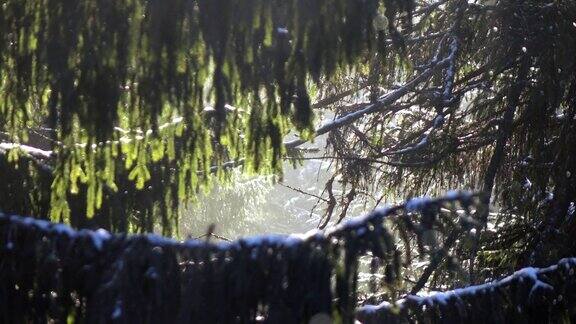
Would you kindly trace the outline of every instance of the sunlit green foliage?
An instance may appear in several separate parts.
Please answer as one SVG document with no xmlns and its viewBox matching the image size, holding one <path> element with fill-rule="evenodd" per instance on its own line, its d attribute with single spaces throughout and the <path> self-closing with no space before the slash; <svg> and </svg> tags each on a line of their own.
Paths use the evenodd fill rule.
<svg viewBox="0 0 576 324">
<path fill-rule="evenodd" d="M 0 7 L 0 129 L 11 143 L 28 143 L 31 131 L 43 127 L 49 129 L 41 141 L 53 150 L 54 179 L 51 184 L 51 218 L 81 225 L 98 215 L 106 219 L 95 222 L 113 229 L 126 230 L 128 222 L 141 230 L 150 230 L 155 207 L 162 202 L 170 205 L 160 223 L 169 230 L 180 200 L 189 198 L 210 181 L 211 166 L 242 158 L 248 172 L 281 173 L 282 138 L 293 125 L 304 136 L 312 135 L 312 117 L 308 85 L 355 63 L 382 38 L 382 31 L 374 29 L 373 18 L 383 21 L 384 12 L 390 19 L 387 28 L 394 31 L 393 18 L 399 11 L 411 11 L 411 1 L 284 0 L 280 1 L 250 0 L 129 0 L 123 1 L 101 0 L 6 0 Z M 71 207 L 73 199 L 87 202 L 81 210 Z M 149 215 L 125 222 L 136 210 Z M 143 197 L 132 189 L 151 192 Z M 75 221 L 78 212 L 87 216 Z M 126 195 L 135 195 L 127 203 Z"/>
</svg>

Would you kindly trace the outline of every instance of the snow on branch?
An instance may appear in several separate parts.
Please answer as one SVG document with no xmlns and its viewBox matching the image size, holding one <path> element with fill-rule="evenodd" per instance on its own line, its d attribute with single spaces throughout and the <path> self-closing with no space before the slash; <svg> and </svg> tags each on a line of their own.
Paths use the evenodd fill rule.
<svg viewBox="0 0 576 324">
<path fill-rule="evenodd" d="M 0 293 L 0 321 L 8 322 L 36 320 L 62 322 L 73 316 L 77 322 L 103 322 L 202 323 L 255 322 L 257 317 L 270 322 L 309 322 L 312 317 L 337 315 L 346 323 L 352 322 L 355 314 L 357 283 L 355 279 L 359 257 L 370 251 L 392 269 L 400 269 L 395 242 L 384 220 L 391 217 L 421 213 L 458 203 L 463 206 L 478 203 L 477 195 L 464 192 L 452 192 L 441 198 L 415 198 L 401 205 L 381 209 L 362 217 L 355 218 L 328 230 L 289 235 L 267 235 L 244 238 L 231 242 L 212 243 L 209 239 L 181 242 L 156 235 L 114 235 L 102 230 L 74 230 L 66 225 L 25 217 L 0 214 Z"/>
<path fill-rule="evenodd" d="M 14 149 L 18 149 L 25 153 L 35 157 L 40 158 L 46 159 L 51 157 L 52 153 L 52 151 L 44 150 L 40 149 L 30 146 L 21 144 L 13 143 L 7 143 L 3 142 L 1 143 L 0 144 L 0 151 L 6 151 Z"/>
<path fill-rule="evenodd" d="M 524 268 L 503 279 L 478 285 L 442 292 L 432 292 L 426 296 L 410 295 L 394 303 L 384 302 L 379 305 L 368 305 L 357 309 L 357 318 L 363 323 L 402 323 L 420 321 L 425 318 L 429 322 L 466 323 L 491 322 L 495 323 L 526 322 L 535 323 L 562 322 L 562 319 L 574 319 L 576 315 L 576 258 L 567 258 L 560 260 L 557 264 L 544 268 L 536 268 L 530 267 Z"/>
<path fill-rule="evenodd" d="M 360 109 L 324 124 L 315 130 L 314 137 L 320 136 L 340 127 L 351 124 L 367 115 L 378 112 L 392 104 L 416 88 L 420 84 L 430 79 L 436 71 L 447 66 L 452 58 L 448 57 L 438 61 L 434 60 L 431 63 L 429 67 L 402 86 L 381 97 L 379 100 L 374 103 L 368 104 Z M 295 139 L 295 140 L 284 142 L 284 146 L 289 149 L 297 147 L 307 142 L 307 140 L 301 139 Z"/>
<path fill-rule="evenodd" d="M 160 245 L 186 247 L 196 247 L 200 245 L 208 248 L 221 250 L 232 249 L 242 246 L 255 246 L 259 244 L 271 244 L 288 247 L 308 242 L 354 236 L 358 237 L 369 231 L 374 231 L 373 227 L 374 223 L 382 223 L 386 217 L 393 216 L 402 210 L 408 213 L 419 212 L 432 206 L 440 206 L 447 203 L 460 202 L 466 205 L 473 204 L 472 200 L 480 196 L 477 194 L 461 191 L 450 191 L 444 196 L 436 198 L 420 197 L 409 199 L 405 203 L 390 207 L 380 208 L 366 215 L 352 218 L 323 232 L 318 230 L 313 230 L 302 234 L 280 235 L 266 235 L 244 238 L 231 242 L 223 242 L 216 244 L 206 244 L 197 240 L 191 240 L 180 243 L 176 240 L 159 236 L 154 234 L 134 235 L 134 237 L 144 238 L 154 245 Z M 105 230 L 99 229 L 94 231 L 85 229 L 76 231 L 67 225 L 59 223 L 53 223 L 45 220 L 6 214 L 0 212 L 0 226 L 13 225 L 23 228 L 29 228 L 41 232 L 45 235 L 59 235 L 71 239 L 87 239 L 93 242 L 96 249 L 101 249 L 104 243 L 109 240 L 114 240 L 114 236 Z"/>
</svg>

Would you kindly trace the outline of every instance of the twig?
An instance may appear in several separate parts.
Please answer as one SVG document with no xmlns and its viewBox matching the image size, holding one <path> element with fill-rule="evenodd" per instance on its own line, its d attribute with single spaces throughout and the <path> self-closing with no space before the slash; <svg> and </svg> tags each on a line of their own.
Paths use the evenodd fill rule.
<svg viewBox="0 0 576 324">
<path fill-rule="evenodd" d="M 518 69 L 518 72 L 515 84 L 511 87 L 508 99 L 507 109 L 504 114 L 502 126 L 499 129 L 499 133 L 493 153 L 484 177 L 483 186 L 484 199 L 483 202 L 484 207 L 480 216 L 481 226 L 480 231 L 484 230 L 487 226 L 489 213 L 489 206 L 496 176 L 504 158 L 505 154 L 505 147 L 512 132 L 515 113 L 519 104 L 521 94 L 525 87 L 525 81 L 528 75 L 530 64 L 529 58 L 525 58 Z M 469 271 L 471 283 L 475 281 L 475 274 L 474 261 L 478 252 L 480 235 L 474 240 L 470 261 L 470 267 Z"/>
<path fill-rule="evenodd" d="M 192 239 L 197 240 L 199 240 L 206 237 L 214 237 L 221 240 L 228 242 L 232 242 L 232 240 L 222 236 L 218 235 L 214 233 L 210 232 L 211 233 L 206 233 Z"/>
<path fill-rule="evenodd" d="M 408 163 L 391 161 L 385 161 L 366 157 L 354 156 L 317 156 L 313 157 L 285 157 L 285 159 L 290 160 L 320 160 L 324 159 L 335 160 L 355 160 L 367 162 L 372 163 L 382 164 L 390 166 L 399 167 L 423 167 L 429 165 L 429 161 L 421 162 Z"/>
<path fill-rule="evenodd" d="M 323 201 L 328 202 L 328 200 L 327 199 L 317 195 L 307 192 L 297 188 L 295 188 L 281 182 L 277 183 L 282 186 L 292 190 L 300 193 L 306 195 L 316 198 Z"/>
<path fill-rule="evenodd" d="M 452 246 L 454 244 L 461 233 L 460 231 L 454 230 L 446 240 L 442 248 L 435 252 L 431 259 L 429 264 L 409 293 L 413 295 L 419 292 L 427 283 L 429 278 L 442 262 L 447 255 L 447 252 Z"/>
</svg>

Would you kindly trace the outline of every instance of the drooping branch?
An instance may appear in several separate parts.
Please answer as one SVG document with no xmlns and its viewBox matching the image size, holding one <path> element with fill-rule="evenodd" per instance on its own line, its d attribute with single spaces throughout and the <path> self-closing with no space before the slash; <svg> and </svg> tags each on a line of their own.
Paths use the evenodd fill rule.
<svg viewBox="0 0 576 324">
<path fill-rule="evenodd" d="M 32 161 L 38 168 L 44 172 L 52 173 L 54 168 L 45 161 L 53 156 L 53 152 L 40 149 L 31 146 L 19 144 L 2 142 L 0 145 L 0 156 L 8 157 L 9 153 L 8 152 L 12 150 L 17 150 L 23 153 L 23 158 L 26 158 Z M 22 157 L 18 155 L 18 159 Z"/>
<path fill-rule="evenodd" d="M 524 268 L 505 278 L 480 285 L 442 292 L 434 292 L 427 296 L 410 295 L 394 303 L 385 302 L 377 306 L 363 306 L 357 312 L 357 319 L 366 324 L 377 323 L 401 323 L 421 321 L 431 322 L 470 323 L 497 322 L 530 322 L 535 323 L 571 321 L 575 319 L 576 313 L 576 258 L 561 259 L 557 264 L 546 268 Z"/>
<path fill-rule="evenodd" d="M 0 150 L 6 151 L 8 150 L 17 149 L 31 156 L 33 156 L 40 159 L 47 159 L 51 157 L 52 155 L 52 151 L 49 151 L 36 148 L 27 145 L 11 143 L 0 143 Z"/>
<path fill-rule="evenodd" d="M 420 84 L 429 80 L 436 71 L 446 66 L 450 61 L 447 57 L 438 61 L 432 61 L 429 67 L 402 86 L 390 92 L 382 97 L 376 102 L 365 106 L 351 113 L 345 115 L 323 125 L 315 130 L 314 137 L 320 136 L 340 127 L 348 125 L 362 118 L 367 115 L 381 111 L 388 106 L 392 104 L 416 88 Z M 307 142 L 307 140 L 301 139 L 298 139 L 286 142 L 285 141 L 284 146 L 289 149 L 299 146 Z"/>
<path fill-rule="evenodd" d="M 484 230 L 488 224 L 489 208 L 495 181 L 498 172 L 505 157 L 506 151 L 505 149 L 512 132 L 513 128 L 514 117 L 520 101 L 520 97 L 526 85 L 525 84 L 530 65 L 530 59 L 526 57 L 522 61 L 519 68 L 515 83 L 511 86 L 508 97 L 507 107 L 502 119 L 495 145 L 488 167 L 484 176 L 482 189 L 484 193 L 484 207 L 481 216 L 481 226 L 480 230 Z M 475 260 L 479 247 L 479 235 L 473 245 L 469 272 L 471 282 L 475 282 L 476 277 Z"/>
<path fill-rule="evenodd" d="M 112 235 L 105 231 L 73 230 L 69 226 L 30 218 L 0 214 L 0 256 L 2 260 L 0 290 L 0 319 L 6 322 L 18 319 L 60 320 L 73 318 L 77 321 L 172 322 L 206 322 L 253 321 L 260 317 L 270 321 L 307 322 L 314 316 L 338 316 L 347 323 L 353 319 L 356 300 L 350 297 L 356 290 L 356 270 L 359 257 L 369 251 L 386 263 L 388 279 L 392 281 L 399 279 L 400 260 L 385 220 L 407 213 L 423 213 L 459 203 L 468 206 L 477 202 L 477 195 L 460 192 L 453 192 L 435 199 L 416 198 L 397 206 L 378 210 L 363 217 L 356 218 L 323 232 L 313 231 L 303 235 L 272 235 L 240 239 L 232 242 L 212 243 L 207 240 L 193 240 L 182 242 L 153 235 Z M 348 264 L 344 270 L 340 269 L 341 262 Z M 46 308 L 47 303 L 58 307 Z"/>
<path fill-rule="evenodd" d="M 501 164 L 504 158 L 506 144 L 507 144 L 512 132 L 512 129 L 515 113 L 518 107 L 521 94 L 526 85 L 526 79 L 530 66 L 529 58 L 525 58 L 518 69 L 517 77 L 513 85 L 511 86 L 509 95 L 507 96 L 508 100 L 506 111 L 504 113 L 501 124 L 499 128 L 498 135 L 492 156 L 486 173 L 484 177 L 483 188 L 482 188 L 488 203 L 491 197 L 495 179 Z"/>
</svg>

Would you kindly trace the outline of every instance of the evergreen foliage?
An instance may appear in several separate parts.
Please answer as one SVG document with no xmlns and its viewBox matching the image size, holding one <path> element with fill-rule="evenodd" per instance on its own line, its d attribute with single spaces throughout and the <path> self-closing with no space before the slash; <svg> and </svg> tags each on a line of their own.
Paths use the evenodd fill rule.
<svg viewBox="0 0 576 324">
<path fill-rule="evenodd" d="M 328 107 L 337 113 L 335 120 L 319 129 L 329 134 L 327 155 L 304 157 L 332 160 L 336 166 L 335 180 L 345 184 L 341 194 L 334 193 L 330 182 L 326 185 L 325 224 L 341 219 L 351 203 L 361 202 L 369 206 L 398 197 L 439 194 L 448 188 L 484 191 L 487 205 L 493 206 L 493 214 L 486 212 L 479 227 L 479 241 L 469 251 L 473 281 L 503 275 L 525 265 L 543 265 L 574 255 L 575 247 L 571 238 L 575 235 L 574 208 L 576 202 L 575 157 L 574 152 L 576 100 L 576 1 L 442 1 L 418 4 L 413 14 L 413 29 L 404 31 L 404 54 L 392 52 L 371 61 L 358 78 L 366 94 L 364 101 L 342 100 Z M 381 77 L 375 86 L 370 81 L 374 72 Z M 329 90 L 326 98 L 339 91 Z M 411 66 L 406 66 L 399 57 L 409 62 Z"/>
<path fill-rule="evenodd" d="M 392 304 L 386 302 L 376 306 L 366 306 L 359 309 L 357 313 L 357 319 L 363 323 L 409 323 L 418 322 L 453 323 L 572 323 L 576 318 L 575 300 L 576 296 L 576 278 L 575 274 L 576 258 L 561 259 L 557 264 L 544 268 L 524 268 L 503 279 L 475 286 L 443 292 L 438 292 L 425 297 L 411 295 Z"/>
<path fill-rule="evenodd" d="M 301 323 L 322 315 L 337 323 L 352 323 L 355 315 L 359 258 L 369 253 L 386 275 L 380 283 L 394 297 L 400 294 L 401 266 L 410 256 L 403 256 L 392 234 L 392 228 L 404 224 L 405 234 L 419 246 L 419 258 L 440 253 L 452 255 L 454 249 L 436 249 L 430 232 L 435 229 L 450 232 L 452 237 L 467 240 L 467 232 L 477 215 L 478 197 L 467 193 L 453 192 L 437 199 L 417 198 L 397 206 L 380 210 L 352 220 L 326 232 L 314 231 L 305 235 L 248 237 L 234 242 L 214 244 L 207 240 L 192 240 L 181 243 L 154 235 L 111 235 L 105 231 L 73 230 L 68 226 L 30 218 L 0 214 L 0 317 L 3 322 L 95 322 L 150 323 L 154 322 L 185 323 L 246 323 L 261 320 L 272 322 Z M 465 214 L 456 213 L 456 208 L 464 208 Z"/>
<path fill-rule="evenodd" d="M 241 158 L 248 172 L 280 172 L 284 150 L 282 139 L 293 124 L 305 138 L 311 135 L 312 115 L 308 85 L 358 62 L 364 52 L 374 47 L 379 38 L 373 23 L 375 17 L 390 17 L 387 29 L 395 30 L 394 17 L 400 12 L 411 12 L 411 1 L 385 0 L 244 1 L 232 0 L 138 0 L 120 1 L 98 0 L 69 1 L 65 0 L 27 1 L 4 1 L 0 9 L 0 128 L 9 142 L 23 144 L 38 136 L 53 153 L 50 208 L 51 220 L 70 222 L 77 226 L 99 225 L 118 231 L 135 230 L 150 231 L 154 223 L 160 223 L 167 234 L 173 229 L 180 200 L 191 198 L 208 181 L 212 166 Z M 17 161 L 19 149 L 11 149 L 8 155 L 8 161 Z M 90 222 L 77 214 L 102 218 Z"/>
<path fill-rule="evenodd" d="M 215 300 L 226 294 L 209 289 L 232 289 L 243 305 L 228 300 L 226 312 L 197 316 L 229 316 L 254 321 L 257 315 L 295 316 L 298 322 L 322 311 L 350 323 L 356 302 L 375 303 L 394 300 L 424 290 L 443 290 L 482 283 L 527 266 L 543 266 L 576 254 L 576 36 L 576 2 L 572 0 L 442 0 L 434 1 L 386 0 L 81 0 L 5 0 L 0 7 L 0 171 L 4 181 L 0 189 L 0 208 L 7 214 L 37 215 L 82 228 L 100 227 L 120 232 L 150 232 L 159 226 L 165 235 L 173 235 L 182 201 L 191 200 L 215 178 L 226 181 L 229 168 L 241 166 L 246 173 L 281 174 L 282 160 L 329 159 L 337 169 L 321 196 L 326 212 L 319 228 L 343 221 L 351 204 L 358 201 L 375 205 L 404 196 L 437 195 L 449 188 L 479 191 L 481 197 L 457 207 L 446 203 L 461 196 L 432 201 L 415 199 L 401 206 L 302 240 L 266 238 L 251 246 L 249 239 L 224 245 L 196 242 L 181 244 L 155 240 L 153 236 L 114 236 L 103 241 L 103 249 L 96 248 L 93 232 L 71 232 L 62 226 L 4 216 L 0 222 L 1 253 L 0 272 L 11 280 L 2 283 L 3 292 L 32 319 L 101 316 L 113 315 L 118 295 L 135 303 L 128 317 L 190 315 L 194 307 L 216 312 Z M 417 319 L 470 318 L 454 311 L 501 301 L 500 290 L 496 293 L 446 300 L 447 305 L 431 299 L 406 297 L 404 307 L 383 308 L 384 317 L 408 321 Z M 517 315 L 514 310 L 530 287 L 515 279 L 502 291 L 507 300 L 496 313 L 507 319 Z M 572 301 L 550 307 L 547 289 L 537 291 L 550 308 L 520 311 L 520 316 L 538 315 L 560 320 L 574 317 Z M 361 254 L 370 251 L 371 278 L 384 277 L 383 282 L 369 282 L 370 294 L 363 296 L 356 288 Z M 178 307 L 169 302 L 156 305 L 155 292 L 169 300 L 179 283 L 188 308 L 151 313 L 154 307 Z M 574 285 L 560 267 L 537 274 L 536 284 Z M 328 135 L 326 156 L 312 156 L 297 147 L 323 133 Z M 143 268 L 181 281 L 152 286 Z M 335 112 L 334 119 L 314 128 L 312 109 Z M 247 278 L 245 286 L 233 286 L 229 274 Z M 291 129 L 299 132 L 299 139 L 282 141 Z M 96 290 L 106 305 L 91 304 Z M 134 280 L 139 289 L 124 288 L 124 280 Z M 307 290 L 292 290 L 295 282 L 308 284 Z M 420 309 L 425 302 L 433 303 L 431 310 Z M 335 182 L 344 187 L 340 194 L 334 190 Z M 84 275 L 93 286 L 83 287 Z M 317 302 L 304 298 L 311 291 Z M 59 270 L 75 275 L 61 278 Z M 198 290 L 195 280 L 206 281 Z"/>
</svg>

